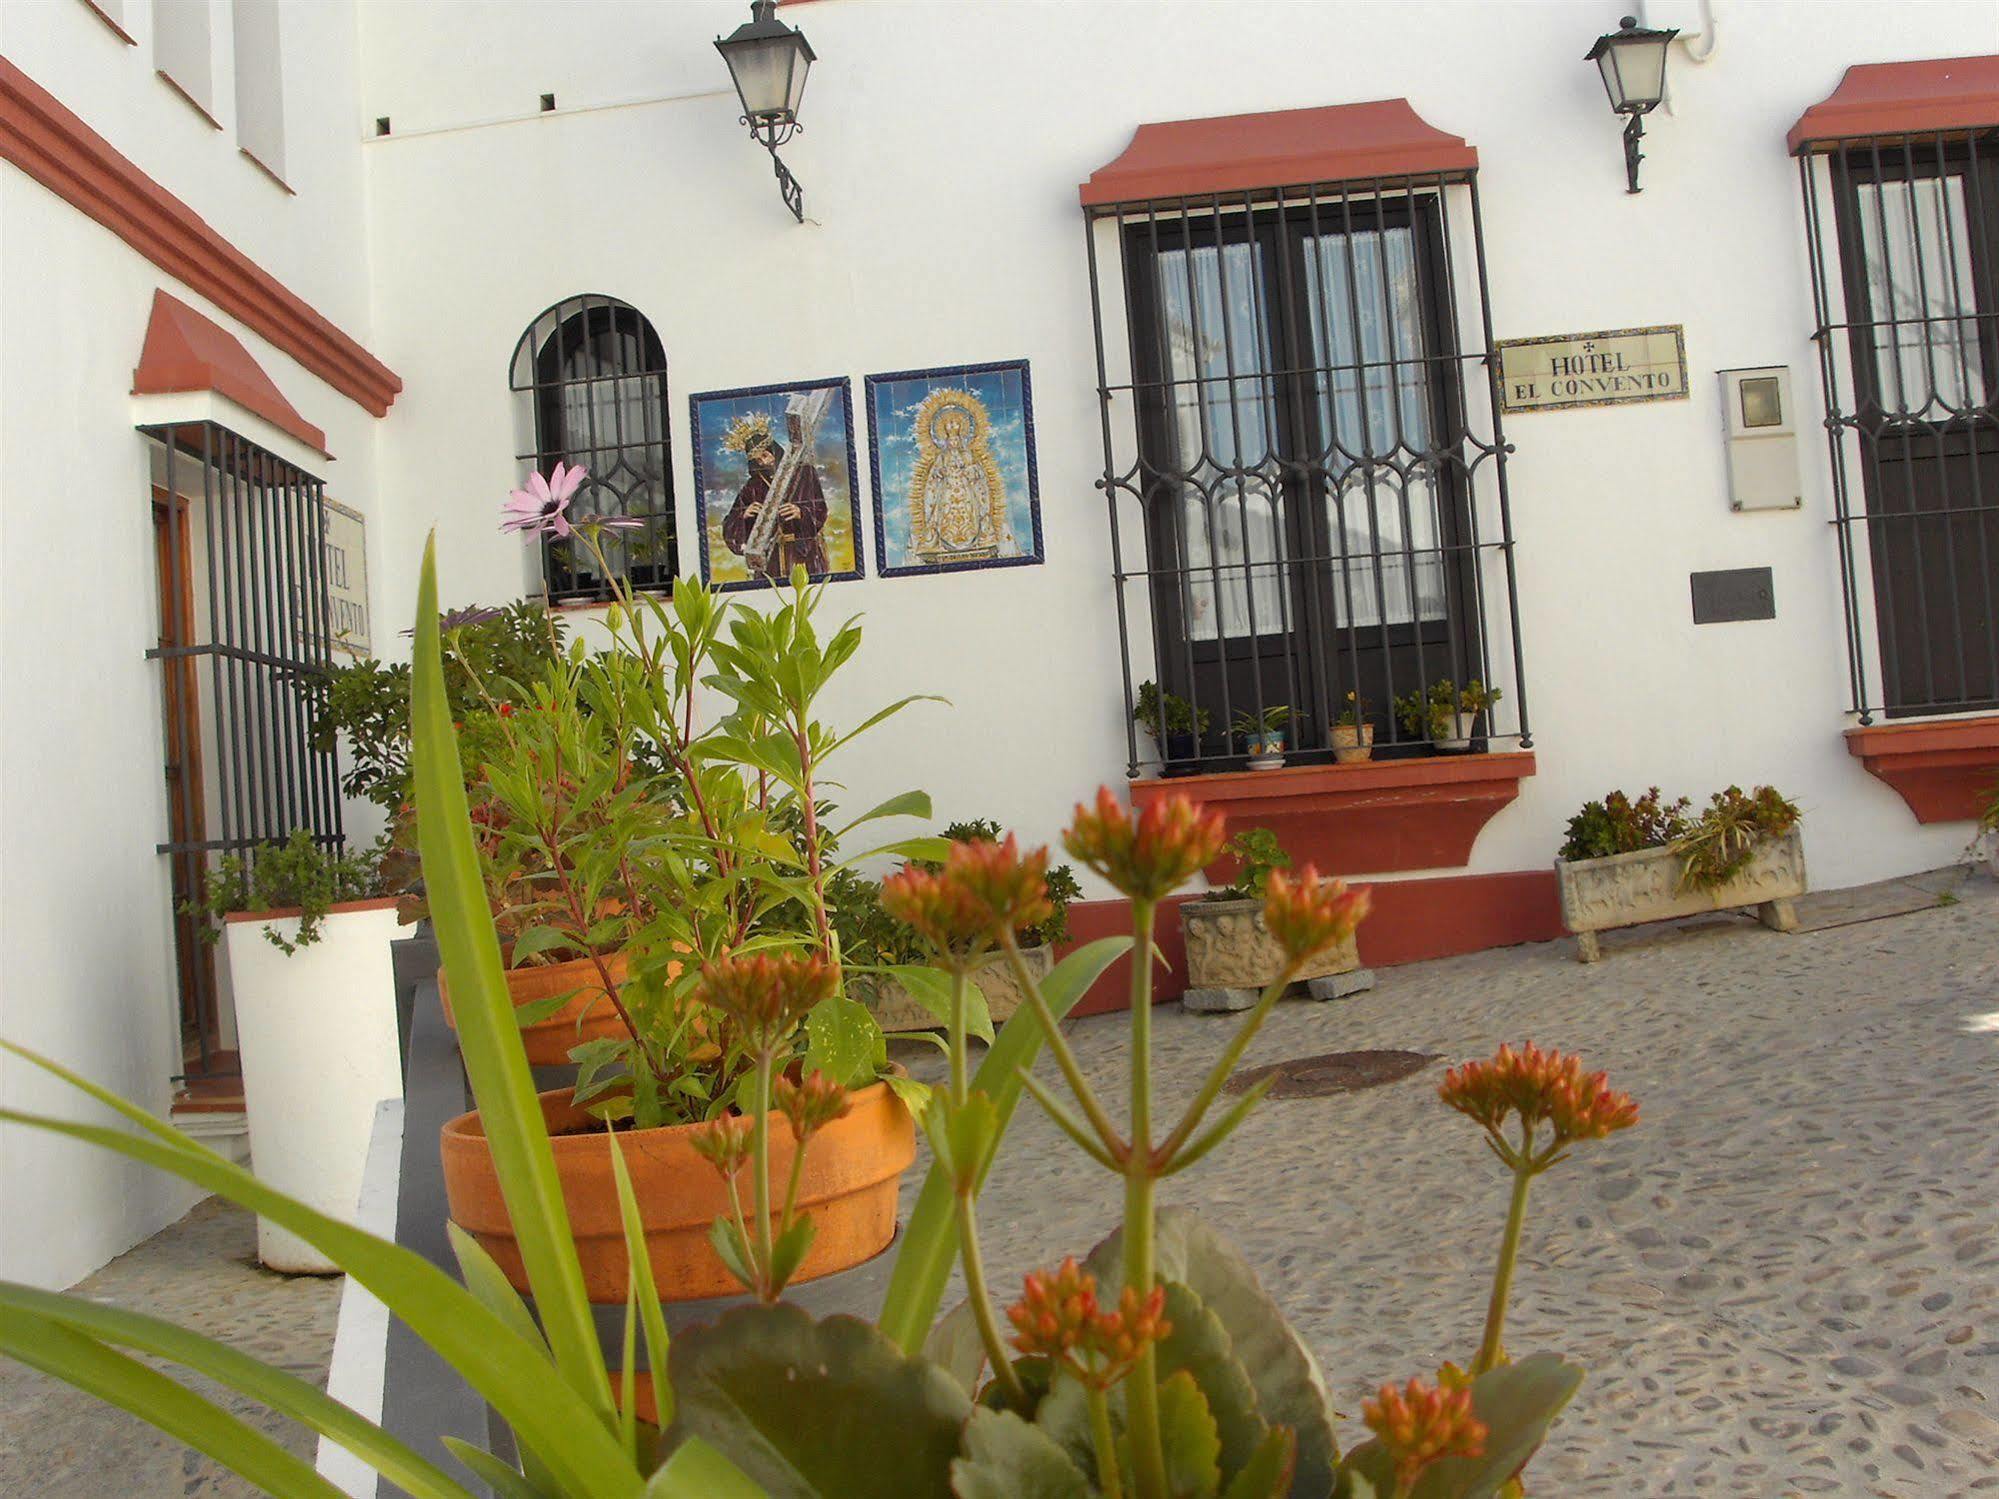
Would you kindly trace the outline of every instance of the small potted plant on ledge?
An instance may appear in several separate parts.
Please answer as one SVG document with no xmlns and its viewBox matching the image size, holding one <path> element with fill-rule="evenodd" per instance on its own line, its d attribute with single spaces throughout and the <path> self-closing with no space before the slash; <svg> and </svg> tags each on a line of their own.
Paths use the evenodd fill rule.
<svg viewBox="0 0 1999 1499">
<path fill-rule="evenodd" d="M 1332 737 L 1335 760 L 1339 763 L 1358 763 L 1370 760 L 1373 752 L 1374 726 L 1368 719 L 1368 704 L 1356 691 L 1348 691 L 1344 707 L 1335 720 Z"/>
<path fill-rule="evenodd" d="M 1140 685 L 1132 719 L 1152 736 L 1165 763 L 1165 774 L 1185 774 L 1198 756 L 1200 744 L 1208 732 L 1211 714 L 1205 709 L 1197 709 L 1188 701 L 1169 691 L 1164 691 L 1152 680 Z"/>
<path fill-rule="evenodd" d="M 1490 710 L 1503 696 L 1502 690 L 1496 687 L 1488 687 L 1475 677 L 1458 693 L 1454 729 L 1456 742 L 1450 748 L 1467 749 L 1476 731 L 1477 720 L 1482 715 L 1486 716 L 1486 731 L 1491 732 Z"/>
<path fill-rule="evenodd" d="M 253 1165 L 259 1178 L 339 1219 L 353 1216 L 378 1102 L 402 1093 L 391 949 L 398 927 L 396 900 L 380 884 L 381 845 L 352 855 L 301 827 L 284 842 L 222 858 L 207 883 L 203 901 L 186 909 L 209 918 L 202 937 L 223 944 L 236 1025 Z M 333 1274 L 340 1268 L 320 1250 L 268 1219 L 259 1217 L 257 1254 L 265 1267 L 286 1273 Z"/>
<path fill-rule="evenodd" d="M 934 982 L 921 935 L 889 913 L 881 904 L 882 883 L 845 868 L 828 885 L 834 925 L 851 992 L 864 1001 L 885 1033 L 933 1030 L 950 1024 L 949 988 Z M 1021 928 L 1017 938 L 1024 964 L 1035 978 L 1045 977 L 1054 967 L 1056 945 L 1069 941 L 1068 908 L 1082 893 L 1069 864 L 1052 865 L 1044 875 L 1049 914 Z M 1010 965 L 990 960 L 972 971 L 967 999 L 974 1031 L 989 1040 L 991 1026 L 1005 1023 L 1024 1003 L 1024 992 Z M 1004 834 L 1000 824 L 987 818 L 948 824 L 942 836 L 956 845 L 999 841 Z M 908 866 L 931 872 L 943 868 L 941 861 L 911 860 Z"/>
<path fill-rule="evenodd" d="M 1666 804 L 1656 786 L 1635 800 L 1618 791 L 1586 805 L 1570 822 L 1556 864 L 1564 922 L 1577 935 L 1579 960 L 1594 963 L 1600 956 L 1600 931 L 1720 910 L 1755 907 L 1761 924 L 1778 931 L 1795 930 L 1794 899 L 1808 889 L 1796 805 L 1767 785 L 1748 795 L 1734 785 L 1714 794 L 1700 816 L 1688 817 L 1686 798 Z"/>
<path fill-rule="evenodd" d="M 1470 749 L 1478 718 L 1503 697 L 1501 689 L 1486 686 L 1476 678 L 1460 690 L 1452 679 L 1444 678 L 1425 691 L 1396 697 L 1394 706 L 1399 720 L 1409 736 L 1430 742 L 1438 751 L 1460 753 Z"/>
<path fill-rule="evenodd" d="M 1263 911 L 1272 872 L 1290 867 L 1292 861 L 1272 832 L 1264 827 L 1239 832 L 1223 850 L 1238 866 L 1232 883 L 1179 906 L 1187 957 L 1184 1007 L 1201 1012 L 1228 1012 L 1250 1009 L 1263 989 L 1287 968 L 1284 948 L 1266 928 Z M 1373 975 L 1361 969 L 1355 938 L 1351 936 L 1319 953 L 1291 980 L 1318 999 L 1340 998 L 1372 987 Z"/>
<path fill-rule="evenodd" d="M 1286 727 L 1292 715 L 1289 705 L 1278 704 L 1267 707 L 1260 711 L 1242 710 L 1236 715 L 1232 727 L 1248 752 L 1250 769 L 1263 770 L 1281 767 L 1287 738 Z"/>
</svg>

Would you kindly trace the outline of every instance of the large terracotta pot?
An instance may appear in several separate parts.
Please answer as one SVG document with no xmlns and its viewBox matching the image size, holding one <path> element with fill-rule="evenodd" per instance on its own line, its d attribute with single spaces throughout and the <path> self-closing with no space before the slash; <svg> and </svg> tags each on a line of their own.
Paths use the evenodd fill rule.
<svg viewBox="0 0 1999 1499">
<path fill-rule="evenodd" d="M 624 1038 L 630 1034 L 604 989 L 602 976 L 594 959 L 585 958 L 554 964 L 505 969 L 508 992 L 516 1008 L 567 993 L 573 997 L 552 1015 L 520 1028 L 529 1063 L 540 1067 L 567 1064 L 570 1050 L 587 1039 Z M 628 974 L 624 953 L 608 955 L 604 963 L 614 983 L 622 986 Z M 455 1027 L 445 972 L 439 969 L 437 983 L 447 1023 Z"/>
<path fill-rule="evenodd" d="M 816 1220 L 815 1238 L 794 1281 L 807 1281 L 862 1263 L 887 1246 L 896 1232 L 900 1176 L 915 1157 L 915 1130 L 909 1112 L 885 1083 L 856 1091 L 850 1112 L 815 1135 L 806 1156 L 798 1203 Z M 679 1301 L 731 1294 L 742 1289 L 707 1242 L 710 1223 L 730 1212 L 729 1194 L 717 1171 L 691 1147 L 696 1125 L 620 1131 L 618 1139 L 638 1200 L 656 1282 L 663 1301 Z M 563 1089 L 539 1094 L 590 1300 L 618 1304 L 626 1297 L 628 1265 L 607 1135 L 600 1129 L 569 1133 L 594 1122 Z M 449 1218 L 480 1241 L 519 1290 L 529 1289 L 479 1114 L 475 1109 L 445 1123 L 441 1140 Z M 774 1194 L 784 1191 L 795 1147 L 788 1123 L 772 1115 L 770 1165 Z"/>
</svg>

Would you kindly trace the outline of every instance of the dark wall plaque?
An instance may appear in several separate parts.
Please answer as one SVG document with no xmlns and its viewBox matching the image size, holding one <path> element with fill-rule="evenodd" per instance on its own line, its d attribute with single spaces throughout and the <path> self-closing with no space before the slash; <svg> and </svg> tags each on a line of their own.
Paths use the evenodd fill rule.
<svg viewBox="0 0 1999 1499">
<path fill-rule="evenodd" d="M 1693 617 L 1695 624 L 1775 619 L 1775 608 L 1772 569 L 1764 567 L 1698 572 L 1690 574 Z"/>
</svg>

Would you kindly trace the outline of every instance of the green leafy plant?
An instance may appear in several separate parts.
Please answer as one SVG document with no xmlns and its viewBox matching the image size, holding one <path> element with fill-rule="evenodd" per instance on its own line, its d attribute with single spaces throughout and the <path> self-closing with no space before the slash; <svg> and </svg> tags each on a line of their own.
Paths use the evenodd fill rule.
<svg viewBox="0 0 1999 1499">
<path fill-rule="evenodd" d="M 1345 696 L 1344 705 L 1335 720 L 1336 726 L 1346 728 L 1358 728 L 1368 721 L 1368 701 L 1356 691 L 1350 690 Z M 1397 703 L 1399 708 L 1404 700 L 1398 698 Z"/>
<path fill-rule="evenodd" d="M 1266 898 L 1270 877 L 1275 870 L 1291 868 L 1292 860 L 1272 831 L 1256 826 L 1237 833 L 1225 846 L 1223 852 L 1235 861 L 1237 871 L 1228 886 L 1210 891 L 1203 899 L 1210 901 L 1262 900 Z"/>
<path fill-rule="evenodd" d="M 949 1078 L 920 1111 L 934 1161 L 903 1235 L 880 1319 L 823 1318 L 772 1300 L 804 1235 L 794 1193 L 772 1191 L 768 1139 L 774 1113 L 838 1107 L 838 1079 L 779 1088 L 783 1038 L 800 1013 L 813 1014 L 837 976 L 809 944 L 778 942 L 707 965 L 700 1000 L 743 1032 L 757 1059 L 749 1106 L 704 1127 L 716 1169 L 750 1187 L 716 1231 L 759 1301 L 669 1340 L 617 1134 L 606 1135 L 630 1263 L 624 1348 L 646 1341 L 660 1425 L 640 1422 L 629 1364 L 612 1380 L 597 1341 L 541 1111 L 507 997 L 439 664 L 433 559 L 425 557 L 414 676 L 414 782 L 426 879 L 471 1078 L 536 1304 L 533 1316 L 473 1239 L 453 1232 L 463 1285 L 414 1254 L 297 1205 L 167 1125 L 45 1060 L 17 1052 L 124 1114 L 133 1131 L 0 1109 L 0 1121 L 46 1129 L 167 1169 L 269 1216 L 326 1251 L 426 1342 L 513 1428 L 512 1462 L 453 1439 L 448 1448 L 469 1475 L 512 1499 L 676 1499 L 841 1494 L 863 1499 L 1181 1499 L 1474 1499 L 1514 1485 L 1582 1375 L 1551 1354 L 1510 1359 L 1501 1340 L 1532 1182 L 1577 1147 L 1635 1123 L 1636 1107 L 1571 1057 L 1509 1050 L 1446 1076 L 1442 1099 L 1480 1125 L 1515 1182 L 1484 1332 L 1470 1366 L 1383 1388 L 1361 1411 L 1373 1438 L 1342 1455 L 1318 1364 L 1222 1231 L 1156 1205 L 1157 1185 L 1220 1146 L 1261 1100 L 1267 1081 L 1210 1118 L 1224 1086 L 1296 972 L 1316 954 L 1351 937 L 1367 899 L 1311 872 L 1268 874 L 1263 922 L 1287 960 L 1181 1108 L 1155 1110 L 1151 1039 L 1153 962 L 1130 963 L 1127 1109 L 1115 1124 L 1058 1023 L 1112 960 L 1153 950 L 1159 905 L 1222 851 L 1222 820 L 1177 797 L 1130 816 L 1106 788 L 1065 834 L 1068 851 L 1131 901 L 1134 934 L 1079 948 L 1038 981 L 1023 960 L 1018 933 L 1044 916 L 1046 853 L 985 840 L 950 845 L 942 870 L 909 866 L 884 884 L 883 906 L 921 934 L 950 993 Z M 418 1499 L 462 1499 L 466 1484 L 301 1381 L 167 1324 L 71 1297 L 0 1284 L 0 1350 L 138 1413 L 277 1494 L 331 1495 L 307 1465 L 192 1390 L 118 1350 L 151 1353 L 250 1394 L 355 1452 Z M 977 1198 L 1023 1091 L 1115 1182 L 1124 1207 L 1118 1229 L 1087 1257 L 1031 1276 L 1001 1322 L 978 1245 Z M 995 952 L 1029 997 L 974 1073 L 967 1044 L 971 971 Z M 963 1271 L 967 1303 L 936 1319 L 953 1262 Z M 1045 1045 L 1068 1091 L 1066 1103 L 1031 1070 Z"/>
<path fill-rule="evenodd" d="M 0 1352 L 138 1414 L 272 1494 L 337 1498 L 310 1465 L 200 1392 L 132 1356 L 146 1354 L 248 1396 L 349 1450 L 417 1499 L 472 1499 L 474 1489 L 575 1499 L 746 1499 L 762 1491 L 720 1454 L 690 1433 L 665 1452 L 641 1424 L 629 1377 L 614 1394 L 594 1329 L 546 1128 L 503 980 L 497 932 L 484 893 L 443 675 L 436 622 L 434 559 L 425 552 L 412 679 L 412 791 L 419 805 L 423 860 L 443 962 L 452 976 L 461 1052 L 494 1151 L 500 1184 L 534 1290 L 533 1316 L 475 1240 L 452 1229 L 462 1284 L 412 1251 L 320 1213 L 264 1185 L 252 1173 L 49 1059 L 9 1044 L 5 1049 L 121 1115 L 126 1127 L 77 1122 L 0 1107 L 0 1124 L 45 1130 L 159 1168 L 271 1219 L 317 1247 L 390 1309 L 509 1424 L 518 1456 L 512 1464 L 456 1439 L 446 1441 L 465 1474 L 456 1476 L 301 1379 L 165 1321 L 86 1300 L 0 1282 Z M 669 1345 L 618 1140 L 608 1139 L 633 1280 L 629 1314 L 656 1370 L 669 1366 Z M 671 1386 L 655 1391 L 662 1420 L 673 1419 Z"/>
<path fill-rule="evenodd" d="M 181 913 L 207 919 L 199 929 L 202 940 L 212 943 L 219 939 L 223 918 L 235 912 L 296 912 L 299 927 L 288 939 L 276 923 L 265 924 L 264 937 L 288 956 L 320 940 L 322 924 L 334 905 L 384 896 L 381 868 L 386 845 L 382 842 L 355 853 L 323 840 L 306 828 L 297 828 L 282 844 L 266 843 L 244 853 L 223 855 L 204 883 L 201 900 L 182 904 Z"/>
<path fill-rule="evenodd" d="M 344 746 L 343 792 L 394 812 L 407 803 L 409 786 L 411 669 L 407 664 L 386 664 L 372 658 L 327 671 L 312 729 L 312 748 L 323 754 Z M 563 653 L 563 623 L 537 600 L 519 600 L 502 607 L 472 606 L 440 614 L 439 625 L 445 648 L 445 680 L 454 722 L 459 724 L 462 747 L 475 755 L 479 747 L 477 729 L 468 735 L 466 717 L 486 713 L 492 692 L 520 707 L 527 701 L 525 685 L 538 681 L 545 666 Z M 479 762 L 468 758 L 468 770 Z"/>
<path fill-rule="evenodd" d="M 1770 786 L 1762 786 L 1746 797 L 1738 787 L 1730 786 L 1712 796 L 1709 805 L 1671 845 L 1682 861 L 1680 884 L 1683 889 L 1712 890 L 1724 884 L 1748 864 L 1763 841 L 1783 835 L 1796 825 L 1800 815 L 1798 807 Z"/>
<path fill-rule="evenodd" d="M 1664 847 L 1684 836 L 1688 827 L 1686 797 L 1667 804 L 1656 785 L 1635 800 L 1616 789 L 1600 800 L 1587 803 L 1569 822 L 1559 857 L 1570 861 L 1612 856 L 1651 847 Z"/>
<path fill-rule="evenodd" d="M 1456 730 L 1454 716 L 1457 711 L 1458 694 L 1454 684 L 1448 680 L 1443 680 L 1424 690 L 1396 696 L 1393 705 L 1397 719 L 1407 734 L 1414 738 L 1438 740 L 1454 737 Z"/>
<path fill-rule="evenodd" d="M 1210 715 L 1207 709 L 1197 709 L 1185 699 L 1159 688 L 1156 682 L 1148 681 L 1140 685 L 1132 717 L 1163 747 L 1168 736 L 1189 734 L 1205 738 L 1210 727 Z"/>
<path fill-rule="evenodd" d="M 1504 697 L 1503 691 L 1497 687 L 1488 687 L 1475 677 L 1457 695 L 1457 711 L 1467 714 L 1476 714 L 1487 711 Z M 1447 687 L 1451 685 L 1448 681 L 1440 685 Z"/>
<path fill-rule="evenodd" d="M 1259 711 L 1247 709 L 1238 711 L 1232 722 L 1233 732 L 1245 738 L 1280 735 L 1292 718 L 1292 710 L 1288 705 L 1278 704 L 1266 707 Z"/>
</svg>

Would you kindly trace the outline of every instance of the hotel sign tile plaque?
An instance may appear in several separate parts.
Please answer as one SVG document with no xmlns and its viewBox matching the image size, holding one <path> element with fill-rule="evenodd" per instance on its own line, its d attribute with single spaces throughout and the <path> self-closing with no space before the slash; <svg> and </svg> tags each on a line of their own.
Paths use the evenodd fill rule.
<svg viewBox="0 0 1999 1499">
<path fill-rule="evenodd" d="M 1688 394 L 1683 329 L 1678 325 L 1504 341 L 1496 344 L 1501 409 L 1508 413 L 1686 398 Z"/>
</svg>

